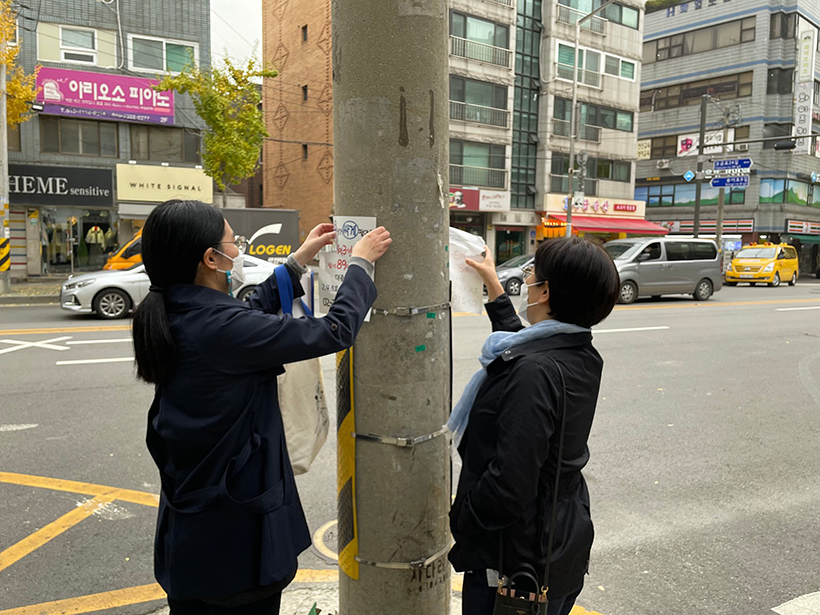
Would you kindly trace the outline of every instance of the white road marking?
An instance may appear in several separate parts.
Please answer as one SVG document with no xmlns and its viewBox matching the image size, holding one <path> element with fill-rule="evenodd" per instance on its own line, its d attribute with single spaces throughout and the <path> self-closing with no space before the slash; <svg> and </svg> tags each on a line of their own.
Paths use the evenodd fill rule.
<svg viewBox="0 0 820 615">
<path fill-rule="evenodd" d="M 66 346 L 58 346 L 53 344 L 66 340 L 71 339 L 71 336 L 65 336 L 36 342 L 28 342 L 6 339 L 0 340 L 0 342 L 14 345 L 13 347 L 0 350 L 0 354 L 4 354 L 17 351 L 28 348 L 40 348 L 60 351 L 71 350 Z"/>
<path fill-rule="evenodd" d="M 771 610 L 780 615 L 820 615 L 820 592 L 810 593 L 785 603 Z"/>
<path fill-rule="evenodd" d="M 616 329 L 600 329 L 602 330 L 593 329 L 592 333 L 617 333 L 634 332 L 655 331 L 664 330 L 668 330 L 672 327 L 666 326 L 657 326 L 653 327 L 626 328 Z"/>
<path fill-rule="evenodd" d="M 99 344 L 122 343 L 128 343 L 132 342 L 132 338 L 121 338 L 119 339 L 113 339 L 91 340 L 87 340 L 75 341 L 67 342 L 67 345 L 82 345 Z"/>
<path fill-rule="evenodd" d="M 784 312 L 789 311 L 815 310 L 820 309 L 820 306 L 810 306 L 809 307 L 805 307 L 783 308 L 776 308 L 775 312 L 776 311 Z"/>
<path fill-rule="evenodd" d="M 126 357 L 122 358 L 95 359 L 81 360 L 57 361 L 56 365 L 60 366 L 71 365 L 97 364 L 108 363 L 133 362 L 134 358 L 132 357 Z"/>
<path fill-rule="evenodd" d="M 20 431 L 35 428 L 39 426 L 38 424 L 6 424 L 4 425 L 0 425 L 0 432 L 9 432 Z"/>
</svg>

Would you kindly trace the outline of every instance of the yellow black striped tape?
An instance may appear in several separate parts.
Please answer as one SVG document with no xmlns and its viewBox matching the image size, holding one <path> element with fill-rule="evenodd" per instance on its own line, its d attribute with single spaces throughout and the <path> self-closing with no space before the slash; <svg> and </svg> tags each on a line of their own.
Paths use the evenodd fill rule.
<svg viewBox="0 0 820 615">
<path fill-rule="evenodd" d="M 337 503 L 339 567 L 349 577 L 355 580 L 359 579 L 359 564 L 355 559 L 358 554 L 358 540 L 355 491 L 355 439 L 352 435 L 355 431 L 355 412 L 353 382 L 353 350 L 349 349 L 337 354 Z"/>
<path fill-rule="evenodd" d="M 10 239 L 0 239 L 0 272 L 8 271 L 10 267 Z"/>
</svg>

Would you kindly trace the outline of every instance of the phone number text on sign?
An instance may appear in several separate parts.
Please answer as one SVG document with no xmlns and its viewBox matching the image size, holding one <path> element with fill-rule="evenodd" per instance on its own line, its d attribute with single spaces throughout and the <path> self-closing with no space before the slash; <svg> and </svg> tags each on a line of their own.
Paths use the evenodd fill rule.
<svg viewBox="0 0 820 615">
<path fill-rule="evenodd" d="M 376 227 L 376 218 L 359 216 L 354 217 L 344 216 L 334 216 L 333 221 L 336 231 L 336 242 L 319 253 L 319 312 L 326 313 L 332 304 L 349 266 L 349 258 L 352 254 L 353 246 L 365 235 Z"/>
</svg>

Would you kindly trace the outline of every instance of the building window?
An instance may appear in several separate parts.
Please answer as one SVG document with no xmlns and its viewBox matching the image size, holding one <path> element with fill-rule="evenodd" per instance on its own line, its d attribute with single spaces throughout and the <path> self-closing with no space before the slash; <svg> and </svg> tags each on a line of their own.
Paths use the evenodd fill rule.
<svg viewBox="0 0 820 615">
<path fill-rule="evenodd" d="M 580 106 L 581 124 L 595 126 L 603 128 L 632 132 L 634 125 L 634 113 L 591 104 L 583 103 Z M 560 120 L 571 121 L 571 100 L 555 97 L 554 117 Z"/>
<path fill-rule="evenodd" d="M 813 101 L 815 106 L 816 106 L 820 105 L 820 82 L 815 81 L 814 84 L 814 88 Z"/>
<path fill-rule="evenodd" d="M 648 207 L 694 206 L 696 201 L 696 184 L 661 184 L 663 185 L 635 186 L 635 200 L 641 200 L 646 202 Z M 717 205 L 719 198 L 719 188 L 712 188 L 705 182 L 702 186 L 701 199 L 701 206 Z M 745 200 L 745 188 L 726 188 L 724 194 L 724 202 L 728 204 L 743 204 Z"/>
<path fill-rule="evenodd" d="M 97 64 L 97 39 L 96 30 L 90 29 L 60 26 L 60 38 L 61 60 L 65 62 L 88 64 Z"/>
<path fill-rule="evenodd" d="M 651 158 L 672 158 L 677 156 L 677 137 L 673 135 L 673 136 L 651 138 Z"/>
<path fill-rule="evenodd" d="M 643 47 L 643 60 L 646 64 L 709 51 L 720 48 L 727 47 L 755 40 L 755 28 L 756 18 L 752 17 L 730 22 L 646 42 Z"/>
<path fill-rule="evenodd" d="M 690 105 L 700 104 L 702 96 L 706 94 L 719 97 L 721 101 L 741 97 L 751 96 L 752 90 L 753 73 L 751 71 L 743 73 L 663 87 L 651 90 L 645 90 L 641 92 L 640 105 L 640 111 L 654 111 Z"/>
<path fill-rule="evenodd" d="M 52 153 L 107 157 L 115 157 L 119 156 L 118 141 L 118 125 L 113 122 L 101 122 L 86 120 L 79 120 L 42 116 L 40 120 L 41 136 L 41 151 L 45 153 Z"/>
<path fill-rule="evenodd" d="M 21 138 L 19 125 L 13 127 L 7 124 L 7 129 L 8 151 L 21 151 Z"/>
<path fill-rule="evenodd" d="M 789 123 L 772 123 L 764 125 L 764 138 L 783 137 L 792 137 L 793 124 Z M 765 141 L 763 144 L 763 149 L 774 149 L 775 145 L 778 141 L 774 140 L 772 141 Z"/>
<path fill-rule="evenodd" d="M 506 147 L 502 145 L 495 145 L 466 141 L 450 140 L 450 164 L 468 167 L 503 169 L 505 168 Z"/>
<path fill-rule="evenodd" d="M 150 37 L 129 35 L 129 66 L 132 70 L 147 71 L 157 71 L 180 72 L 192 63 L 197 64 L 198 50 L 198 45 L 194 43 L 168 40 Z"/>
<path fill-rule="evenodd" d="M 512 156 L 510 185 L 511 193 L 511 207 L 517 209 L 534 209 L 538 191 L 536 179 L 538 158 L 538 113 L 542 86 L 540 80 L 540 52 L 542 5 L 542 0 L 516 1 L 517 18 L 515 64 L 515 73 Z"/>
<path fill-rule="evenodd" d="M 615 77 L 634 80 L 636 73 L 636 63 L 616 56 L 606 54 L 602 62 L 602 54 L 597 51 L 579 47 L 578 68 L 586 72 L 579 72 L 579 83 L 599 87 L 601 83 L 599 74 L 602 72 Z M 566 80 L 573 80 L 572 69 L 574 62 L 574 46 L 559 42 L 557 57 L 557 77 Z"/>
<path fill-rule="evenodd" d="M 308 25 L 305 25 L 301 27 L 302 41 L 303 43 L 308 41 Z"/>
<path fill-rule="evenodd" d="M 308 87 L 309 86 L 305 85 L 301 87 L 302 91 L 302 100 L 307 102 L 308 98 Z"/>
<path fill-rule="evenodd" d="M 163 162 L 182 162 L 196 164 L 200 162 L 200 135 L 188 129 L 131 124 L 130 128 L 131 142 L 131 158 L 137 160 L 147 160 Z"/>
<path fill-rule="evenodd" d="M 501 85 L 459 77 L 450 75 L 450 100 L 469 104 L 498 109 L 507 109 L 507 87 Z"/>
<path fill-rule="evenodd" d="M 308 145 L 306 144 L 302 144 L 302 156 L 303 160 L 307 160 L 308 158 Z"/>
<path fill-rule="evenodd" d="M 767 94 L 791 94 L 793 90 L 794 72 L 794 68 L 772 68 L 768 70 Z"/>
<path fill-rule="evenodd" d="M 769 203 L 780 204 L 785 203 L 805 206 L 810 205 L 809 194 L 809 186 L 807 183 L 794 180 L 776 179 L 761 179 L 760 184 L 760 203 Z"/>
<path fill-rule="evenodd" d="M 506 25 L 502 25 L 476 17 L 455 12 L 451 12 L 450 27 L 450 34 L 456 37 L 505 49 L 509 49 L 509 29 Z"/>
<path fill-rule="evenodd" d="M 639 11 L 635 8 L 615 2 L 608 6 L 601 12 L 601 16 L 605 18 L 611 22 L 635 29 L 639 28 Z M 589 13 L 598 8 L 603 4 L 603 0 L 559 0 L 559 4 L 570 7 L 585 13 Z"/>
<path fill-rule="evenodd" d="M 770 20 L 770 39 L 791 39 L 795 37 L 797 18 L 797 14 L 794 12 L 787 13 L 783 12 L 772 13 Z"/>
</svg>

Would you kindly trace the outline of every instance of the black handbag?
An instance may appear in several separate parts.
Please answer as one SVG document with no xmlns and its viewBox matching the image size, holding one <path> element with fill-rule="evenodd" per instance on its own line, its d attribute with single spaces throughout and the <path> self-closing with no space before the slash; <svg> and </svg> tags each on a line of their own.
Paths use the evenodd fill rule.
<svg viewBox="0 0 820 615">
<path fill-rule="evenodd" d="M 499 585 L 495 600 L 493 615 L 547 615 L 549 574 L 557 516 L 558 493 L 563 454 L 565 427 L 565 416 L 567 400 L 566 386 L 563 371 L 555 359 L 550 358 L 558 370 L 562 389 L 562 402 L 559 411 L 560 426 L 559 431 L 559 442 L 549 530 L 547 557 L 543 578 L 544 584 L 539 584 L 535 569 L 529 564 L 518 565 L 509 577 L 504 578 L 499 571 Z M 502 565 L 503 551 L 503 540 L 500 539 L 501 545 L 500 550 L 499 569 Z M 527 591 L 523 586 L 531 586 L 532 591 Z"/>
</svg>

